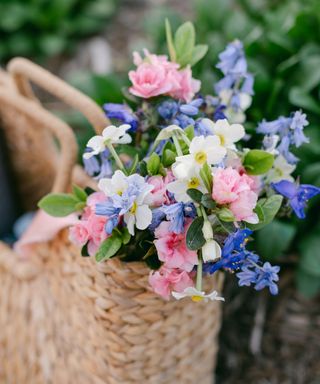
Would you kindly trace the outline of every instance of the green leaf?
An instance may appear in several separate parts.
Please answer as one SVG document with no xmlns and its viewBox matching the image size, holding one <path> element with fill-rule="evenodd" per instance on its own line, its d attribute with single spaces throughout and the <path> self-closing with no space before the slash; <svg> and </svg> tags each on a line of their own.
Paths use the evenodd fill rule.
<svg viewBox="0 0 320 384">
<path fill-rule="evenodd" d="M 208 46 L 206 45 L 196 45 L 193 50 L 192 53 L 192 57 L 190 65 L 193 66 L 203 58 L 206 54 L 208 50 Z"/>
<path fill-rule="evenodd" d="M 73 185 L 73 194 L 79 201 L 86 202 L 88 196 L 84 189 L 83 189 L 76 185 Z"/>
<path fill-rule="evenodd" d="M 255 230 L 261 229 L 272 221 L 279 210 L 281 206 L 283 199 L 284 198 L 280 195 L 274 194 L 276 195 L 273 195 L 268 198 L 264 198 L 259 200 L 255 209 L 255 211 L 258 215 L 262 210 L 263 216 L 263 221 L 258 223 L 259 224 L 249 224 L 247 225 L 250 229 Z M 260 215 L 259 218 L 260 220 Z"/>
<path fill-rule="evenodd" d="M 84 245 L 81 250 L 81 256 L 84 257 L 89 257 L 88 247 L 88 243 Z"/>
<path fill-rule="evenodd" d="M 152 153 L 152 154 L 148 160 L 147 161 L 147 170 L 149 175 L 157 175 L 159 171 L 160 164 L 161 164 L 159 155 L 155 153 Z"/>
<path fill-rule="evenodd" d="M 76 207 L 79 202 L 73 195 L 69 194 L 48 194 L 39 201 L 38 206 L 40 208 L 50 215 L 56 217 L 63 217 L 68 215 L 78 210 Z"/>
<path fill-rule="evenodd" d="M 235 218 L 232 212 L 232 211 L 227 208 L 222 208 L 217 212 L 218 214 L 219 219 L 225 222 L 234 222 L 235 220 Z"/>
<path fill-rule="evenodd" d="M 187 137 L 190 141 L 194 138 L 194 126 L 192 125 L 190 125 L 186 127 L 184 131 Z"/>
<path fill-rule="evenodd" d="M 210 193 L 212 190 L 213 180 L 212 175 L 212 171 L 210 166 L 209 166 L 206 162 L 201 169 L 199 173 L 201 178 L 207 189 Z"/>
<path fill-rule="evenodd" d="M 122 243 L 125 245 L 127 245 L 129 242 L 131 238 L 131 236 L 127 228 L 126 227 L 121 231 L 122 239 Z"/>
<path fill-rule="evenodd" d="M 244 159 L 243 164 L 247 171 L 249 175 L 259 175 L 264 174 L 270 170 L 273 164 L 274 160 L 274 156 L 271 154 L 267 152 L 260 150 L 251 150 L 245 155 Z"/>
<path fill-rule="evenodd" d="M 97 262 L 105 261 L 115 255 L 121 247 L 122 245 L 122 239 L 119 233 L 115 232 L 113 232 L 113 234 L 102 243 L 98 251 L 95 256 Z"/>
<path fill-rule="evenodd" d="M 272 261 L 276 260 L 279 257 L 288 249 L 296 233 L 296 229 L 294 225 L 275 220 L 264 227 L 264 228 L 257 232 L 257 243 L 256 241 L 258 252 L 259 254 L 266 259 Z"/>
<path fill-rule="evenodd" d="M 175 161 L 176 157 L 176 153 L 169 149 L 165 149 L 162 156 L 162 162 L 165 168 L 166 167 L 170 167 Z"/>
<path fill-rule="evenodd" d="M 202 199 L 203 195 L 203 193 L 197 189 L 191 188 L 192 189 L 188 189 L 187 192 L 188 196 L 192 198 L 191 199 L 198 203 L 200 203 Z"/>
<path fill-rule="evenodd" d="M 166 36 L 168 50 L 170 58 L 171 61 L 176 62 L 176 53 L 173 41 L 172 32 L 170 22 L 167 17 L 165 20 L 165 24 Z"/>
<path fill-rule="evenodd" d="M 211 194 L 207 193 L 202 196 L 201 203 L 205 208 L 212 209 L 216 208 L 216 204 L 214 200 L 212 198 Z"/>
<path fill-rule="evenodd" d="M 301 256 L 299 263 L 299 268 L 309 274 L 318 277 L 320 280 L 320 251 L 319 253 L 320 245 L 320 239 L 319 232 L 310 235 L 304 238 L 304 239 L 300 244 L 299 248 Z"/>
<path fill-rule="evenodd" d="M 300 88 L 296 87 L 292 87 L 289 92 L 289 98 L 290 102 L 294 105 L 308 110 L 313 112 L 317 114 L 320 114 L 320 107 L 318 102 L 309 94 L 304 90 Z"/>
<path fill-rule="evenodd" d="M 306 272 L 302 269 L 299 268 L 296 275 L 296 280 L 298 289 L 302 295 L 303 295 L 308 298 L 312 298 L 320 292 L 320 278 L 317 276 L 315 276 Z"/>
<path fill-rule="evenodd" d="M 128 175 L 130 175 L 136 172 L 136 169 L 139 162 L 139 156 L 137 153 L 134 158 L 131 166 L 129 170 L 128 171 Z"/>
<path fill-rule="evenodd" d="M 147 165 L 145 161 L 141 161 L 139 164 L 139 167 L 140 175 L 144 177 L 147 176 L 148 172 L 147 167 Z"/>
<path fill-rule="evenodd" d="M 190 250 L 197 250 L 201 248 L 205 243 L 205 239 L 203 235 L 202 229 L 204 222 L 204 221 L 203 217 L 197 217 L 191 224 L 187 232 L 186 238 L 186 242 L 187 246 Z"/>
<path fill-rule="evenodd" d="M 183 67 L 191 63 L 192 57 L 192 53 L 194 48 L 195 42 L 195 32 L 193 24 L 190 22 L 186 22 L 179 27 L 175 34 L 174 41 L 175 48 L 176 52 L 176 61 Z"/>
</svg>

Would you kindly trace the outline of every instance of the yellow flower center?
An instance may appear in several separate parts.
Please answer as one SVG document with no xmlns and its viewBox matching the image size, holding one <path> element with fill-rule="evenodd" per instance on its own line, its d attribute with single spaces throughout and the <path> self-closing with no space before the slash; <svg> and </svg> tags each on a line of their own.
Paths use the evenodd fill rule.
<svg viewBox="0 0 320 384">
<path fill-rule="evenodd" d="M 134 202 L 130 210 L 131 213 L 134 214 L 136 213 L 137 208 L 137 204 L 138 203 Z"/>
<path fill-rule="evenodd" d="M 204 151 L 200 151 L 195 154 L 195 160 L 198 164 L 202 165 L 206 162 L 207 158 L 207 156 L 205 152 Z"/>
<path fill-rule="evenodd" d="M 123 192 L 120 190 L 118 190 L 117 193 L 119 196 L 122 196 Z"/>
<path fill-rule="evenodd" d="M 197 296 L 195 295 L 191 297 L 191 300 L 195 302 L 199 302 L 203 300 L 203 297 L 201 296 Z"/>
<path fill-rule="evenodd" d="M 198 178 L 197 177 L 193 177 L 189 180 L 188 184 L 188 188 L 191 189 L 196 189 L 200 184 L 200 182 Z"/>
<path fill-rule="evenodd" d="M 219 136 L 221 145 L 224 146 L 225 144 L 225 137 L 222 135 L 217 135 Z"/>
</svg>

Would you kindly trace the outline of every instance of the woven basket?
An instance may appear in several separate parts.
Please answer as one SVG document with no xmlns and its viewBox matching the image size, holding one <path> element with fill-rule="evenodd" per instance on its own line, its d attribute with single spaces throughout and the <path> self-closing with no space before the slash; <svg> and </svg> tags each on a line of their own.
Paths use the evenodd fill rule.
<svg viewBox="0 0 320 384">
<path fill-rule="evenodd" d="M 212 384 L 217 348 L 217 335 L 220 325 L 220 302 L 194 303 L 188 300 L 174 301 L 165 301 L 151 291 L 148 285 L 149 270 L 141 263 L 123 263 L 115 258 L 97 265 L 92 258 L 82 258 L 78 249 L 69 243 L 67 231 L 62 231 L 51 242 L 33 245 L 33 256 L 27 259 L 20 257 L 5 245 L 0 243 L 0 382 L 8 384 L 92 384 L 157 384 L 190 383 Z M 54 191 L 65 191 L 69 186 L 76 150 L 74 139 L 69 127 L 33 101 L 25 100 L 23 108 L 19 103 L 26 98 L 13 93 L 5 95 L 0 93 L 0 100 L 10 107 L 15 100 L 17 113 L 23 113 L 35 120 L 56 135 L 61 145 L 60 161 L 54 185 Z M 205 289 L 222 289 L 222 275 L 217 274 L 214 279 L 205 282 Z M 17 61 L 11 68 L 14 73 L 25 62 Z M 27 63 L 41 77 L 47 74 L 31 64 Z M 97 131 L 101 130 L 100 125 L 95 124 Z"/>
</svg>

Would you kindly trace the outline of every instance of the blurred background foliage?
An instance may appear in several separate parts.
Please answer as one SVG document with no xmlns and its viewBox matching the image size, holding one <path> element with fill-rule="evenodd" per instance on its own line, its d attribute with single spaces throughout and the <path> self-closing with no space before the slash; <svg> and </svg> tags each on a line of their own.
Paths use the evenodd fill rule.
<svg viewBox="0 0 320 384">
<path fill-rule="evenodd" d="M 166 52 L 164 20 L 168 16 L 174 29 L 190 15 L 196 27 L 198 42 L 209 44 L 209 51 L 204 60 L 194 67 L 194 77 L 201 79 L 204 93 L 212 93 L 214 83 L 221 78 L 221 73 L 215 68 L 219 54 L 230 40 L 241 39 L 244 44 L 250 70 L 255 76 L 253 104 L 247 112 L 247 132 L 253 133 L 259 121 L 276 119 L 280 115 L 288 116 L 294 110 L 301 108 L 307 113 L 310 124 L 305 131 L 311 142 L 295 152 L 301 158 L 296 171 L 301 175 L 301 182 L 320 185 L 320 0 L 186 0 L 174 8 L 149 5 L 148 10 L 136 15 L 141 36 L 129 44 L 127 52 L 121 52 L 127 61 L 126 68 L 132 66 L 131 48 L 140 49 L 144 46 L 157 53 Z M 0 25 L 0 61 L 4 62 L 14 55 L 23 55 L 39 61 L 57 54 L 69 52 L 77 41 L 106 29 L 106 21 L 118 5 L 126 2 L 117 0 L 1 0 L 0 5 L 1 16 Z M 257 250 L 265 259 L 283 264 L 297 265 L 296 273 L 299 290 L 309 297 L 320 291 L 320 199 L 314 199 L 311 204 L 306 221 L 278 219 L 257 234 Z M 128 84 L 127 71 L 128 70 L 105 75 L 91 73 L 87 71 L 74 71 L 68 80 L 93 98 L 101 105 L 106 102 L 123 102 L 122 88 Z M 82 148 L 93 132 L 75 113 L 69 113 L 65 116 L 71 124 L 78 127 L 78 140 Z M 134 23 L 128 18 L 125 35 L 132 40 L 135 34 L 130 29 Z M 128 1 L 127 8 L 120 12 L 137 13 L 136 8 L 132 9 L 132 2 Z M 115 20 L 107 30 L 107 35 L 119 26 Z M 187 12 L 179 12 L 181 7 L 187 5 Z M 121 50 L 115 42 L 113 52 Z"/>
<path fill-rule="evenodd" d="M 105 27 L 106 20 L 113 14 L 118 0 L 1 0 L 0 5 L 0 63 L 4 63 L 14 56 L 22 56 L 29 57 L 35 60 L 40 61 L 51 56 L 71 52 L 76 42 L 89 35 L 95 34 Z"/>
</svg>

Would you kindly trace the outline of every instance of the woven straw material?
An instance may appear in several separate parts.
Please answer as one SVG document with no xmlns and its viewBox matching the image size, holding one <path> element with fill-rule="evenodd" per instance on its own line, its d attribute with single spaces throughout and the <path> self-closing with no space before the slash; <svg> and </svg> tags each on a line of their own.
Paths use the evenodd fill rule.
<svg viewBox="0 0 320 384">
<path fill-rule="evenodd" d="M 93 258 L 81 258 L 78 249 L 69 243 L 67 230 L 63 232 L 51 242 L 34 246 L 35 257 L 27 261 L 19 259 L 8 248 L 0 247 L 0 268 L 1 280 L 0 301 L 1 305 L 0 318 L 0 382 L 8 384 L 92 384 L 132 384 L 137 383 L 155 384 L 190 383 L 212 384 L 217 348 L 216 338 L 220 325 L 220 303 L 194 303 L 188 299 L 180 301 L 165 301 L 150 290 L 147 283 L 149 271 L 142 263 L 123 263 L 116 258 L 97 265 Z M 210 287 L 220 291 L 222 282 L 211 278 Z M 14 260 L 14 273 L 9 275 L 7 267 Z"/>
</svg>

